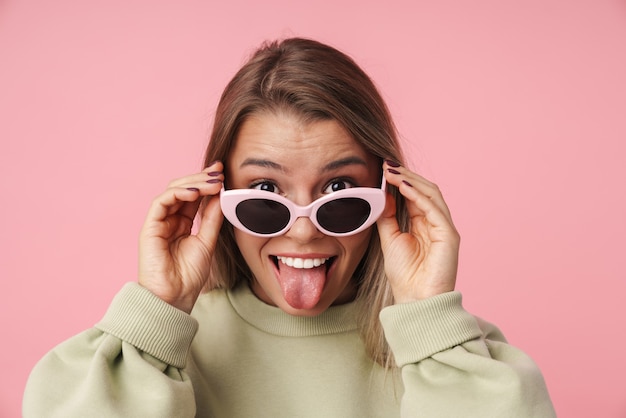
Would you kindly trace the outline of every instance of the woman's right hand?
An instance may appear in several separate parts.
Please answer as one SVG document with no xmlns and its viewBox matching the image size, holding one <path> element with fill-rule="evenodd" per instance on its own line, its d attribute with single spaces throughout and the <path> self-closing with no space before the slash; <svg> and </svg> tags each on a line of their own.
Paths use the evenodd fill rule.
<svg viewBox="0 0 626 418">
<path fill-rule="evenodd" d="M 171 182 L 167 189 L 153 201 L 140 234 L 139 245 L 139 283 L 160 298 L 179 309 L 189 313 L 210 276 L 211 263 L 223 217 L 217 196 L 221 190 L 223 179 L 223 164 L 217 161 L 199 173 L 190 175 Z M 204 196 L 211 196 L 201 215 L 197 235 L 192 235 L 192 226 L 201 201 Z M 209 288 L 215 287 L 216 283 L 208 283 Z"/>
</svg>

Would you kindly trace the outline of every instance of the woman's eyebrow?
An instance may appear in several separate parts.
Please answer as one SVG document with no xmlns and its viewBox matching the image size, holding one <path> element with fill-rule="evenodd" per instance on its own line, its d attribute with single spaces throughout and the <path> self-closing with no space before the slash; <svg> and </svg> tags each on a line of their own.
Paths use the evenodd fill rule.
<svg viewBox="0 0 626 418">
<path fill-rule="evenodd" d="M 355 156 L 348 157 L 333 161 L 323 166 L 320 172 L 332 171 L 344 167 L 352 165 L 358 165 L 367 166 L 367 163 L 362 158 Z M 248 158 L 241 163 L 240 168 L 248 166 L 254 166 L 273 169 L 284 172 L 288 171 L 283 166 L 273 161 L 267 159 L 253 158 Z"/>
<path fill-rule="evenodd" d="M 330 162 L 323 167 L 322 172 L 335 170 L 346 166 L 355 165 L 360 165 L 367 166 L 367 163 L 361 158 L 356 156 L 348 157 Z"/>
<path fill-rule="evenodd" d="M 281 171 L 285 171 L 284 167 L 277 163 L 270 160 L 264 159 L 248 158 L 242 162 L 239 168 L 242 168 L 248 166 L 256 166 L 265 168 L 269 168 Z"/>
</svg>

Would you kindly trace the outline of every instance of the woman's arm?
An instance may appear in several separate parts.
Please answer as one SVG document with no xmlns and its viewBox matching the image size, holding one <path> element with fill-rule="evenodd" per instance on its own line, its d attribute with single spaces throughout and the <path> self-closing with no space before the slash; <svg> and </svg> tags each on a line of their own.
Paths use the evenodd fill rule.
<svg viewBox="0 0 626 418">
<path fill-rule="evenodd" d="M 472 316 L 462 308 L 460 292 L 450 292 L 417 302 L 391 306 L 384 309 L 380 316 L 386 336 L 402 374 L 405 390 L 401 403 L 402 417 L 470 417 L 545 418 L 556 416 L 543 378 L 536 364 L 522 351 L 506 343 L 502 334 L 493 326 Z"/>
<path fill-rule="evenodd" d="M 31 373 L 24 396 L 23 412 L 25 417 L 57 416 L 62 417 L 175 417 L 194 417 L 195 403 L 192 385 L 183 370 L 191 342 L 197 329 L 197 322 L 188 315 L 202 289 L 214 288 L 215 283 L 209 282 L 211 261 L 222 219 L 217 196 L 221 188 L 223 164 L 216 162 L 201 172 L 172 181 L 164 192 L 153 201 L 141 231 L 139 242 L 139 282 L 125 286 L 114 300 L 102 321 L 93 328 L 60 345 L 42 359 Z M 202 198 L 208 198 L 209 202 L 204 209 L 197 233 L 192 235 L 192 226 Z"/>
<path fill-rule="evenodd" d="M 42 359 L 33 370 L 27 383 L 23 401 L 23 417 L 30 417 L 169 417 L 193 417 L 195 413 L 195 402 L 192 384 L 183 370 L 190 345 L 197 329 L 197 322 L 192 317 L 164 302 L 136 283 L 126 285 L 114 299 L 103 319 L 95 327 L 76 336 L 59 345 Z"/>
<path fill-rule="evenodd" d="M 493 327 L 482 323 L 462 309 L 460 293 L 454 291 L 457 271 L 460 237 L 453 223 L 450 212 L 438 187 L 424 178 L 391 161 L 387 161 L 383 167 L 388 183 L 396 186 L 406 201 L 410 223 L 408 231 L 401 231 L 396 218 L 395 201 L 389 196 L 386 209 L 377 223 L 385 262 L 385 270 L 396 304 L 384 309 L 380 315 L 387 340 L 402 371 L 405 393 L 402 399 L 402 417 L 551 417 L 555 416 L 543 378 L 535 363 L 522 352 L 506 343 L 503 336 Z"/>
</svg>

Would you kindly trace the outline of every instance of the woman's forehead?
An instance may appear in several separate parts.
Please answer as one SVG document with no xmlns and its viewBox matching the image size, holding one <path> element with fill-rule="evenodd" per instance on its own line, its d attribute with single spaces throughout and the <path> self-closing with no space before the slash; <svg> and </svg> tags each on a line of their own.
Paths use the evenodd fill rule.
<svg viewBox="0 0 626 418">
<path fill-rule="evenodd" d="M 235 166 L 255 165 L 279 168 L 283 166 L 314 165 L 320 169 L 335 168 L 342 165 L 355 164 L 369 164 L 373 157 L 335 120 L 320 120 L 305 122 L 300 118 L 284 115 L 267 113 L 250 117 L 240 127 L 234 146 L 229 156 L 229 161 Z"/>
</svg>

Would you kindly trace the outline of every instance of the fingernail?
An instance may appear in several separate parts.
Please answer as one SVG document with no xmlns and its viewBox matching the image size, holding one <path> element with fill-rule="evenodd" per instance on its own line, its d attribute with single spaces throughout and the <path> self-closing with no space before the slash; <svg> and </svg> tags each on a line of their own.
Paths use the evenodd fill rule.
<svg viewBox="0 0 626 418">
<path fill-rule="evenodd" d="M 406 180 L 402 180 L 402 184 L 403 183 L 410 187 L 413 187 L 413 185 L 407 181 Z"/>
<path fill-rule="evenodd" d="M 219 179 L 213 178 L 208 180 L 207 179 L 207 183 L 211 183 L 212 184 L 217 183 L 221 183 L 221 180 Z"/>
<path fill-rule="evenodd" d="M 214 177 L 218 176 L 223 173 L 220 171 L 212 171 L 207 173 L 209 176 Z"/>
<path fill-rule="evenodd" d="M 388 168 L 387 171 L 393 174 L 402 174 L 399 171 L 392 168 Z"/>
<path fill-rule="evenodd" d="M 197 188 L 193 188 L 194 187 L 190 188 L 187 188 L 187 190 L 197 192 L 199 192 L 199 189 Z"/>
<path fill-rule="evenodd" d="M 396 162 L 392 160 L 386 159 L 387 166 L 388 165 L 392 167 L 400 167 L 401 165 L 401 164 Z"/>
</svg>

